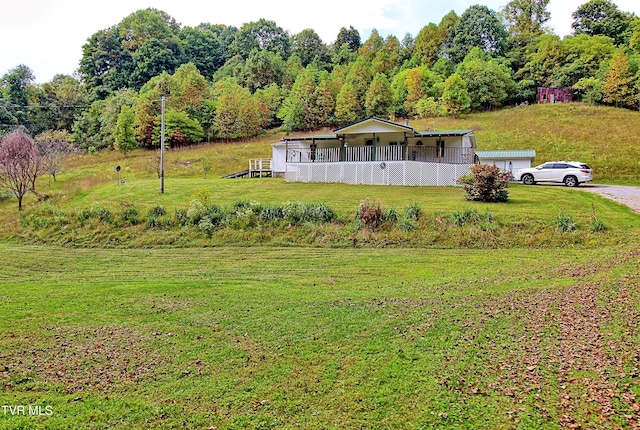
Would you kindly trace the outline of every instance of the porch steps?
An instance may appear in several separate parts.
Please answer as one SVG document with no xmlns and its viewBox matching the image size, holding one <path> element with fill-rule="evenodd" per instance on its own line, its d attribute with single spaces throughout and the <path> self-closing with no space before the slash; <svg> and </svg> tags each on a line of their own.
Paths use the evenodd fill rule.
<svg viewBox="0 0 640 430">
<path fill-rule="evenodd" d="M 241 178 L 246 176 L 249 175 L 249 169 L 247 169 L 242 171 L 236 172 L 222 177 L 226 179 Z"/>
</svg>

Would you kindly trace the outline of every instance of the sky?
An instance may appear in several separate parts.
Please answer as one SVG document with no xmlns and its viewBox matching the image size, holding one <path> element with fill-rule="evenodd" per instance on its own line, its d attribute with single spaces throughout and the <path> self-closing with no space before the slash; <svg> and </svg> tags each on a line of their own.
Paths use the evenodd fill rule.
<svg viewBox="0 0 640 430">
<path fill-rule="evenodd" d="M 358 30 L 364 43 L 374 27 L 383 38 L 393 34 L 400 40 L 409 32 L 414 38 L 422 27 L 431 22 L 436 24 L 452 9 L 460 16 L 471 5 L 482 4 L 498 12 L 510 0 L 450 0 L 446 1 L 410 0 L 325 0 L 314 2 L 304 2 L 289 0 L 214 0 L 206 2 L 199 0 L 112 0 L 104 3 L 84 0 L 13 0 L 0 0 L 0 76 L 22 63 L 32 70 L 38 83 L 48 82 L 57 74 L 71 74 L 77 69 L 82 53 L 82 46 L 92 34 L 117 24 L 125 17 L 137 10 L 151 7 L 163 10 L 184 26 L 196 26 L 202 22 L 231 25 L 240 28 L 243 24 L 264 18 L 273 21 L 292 35 L 308 28 L 315 30 L 325 43 L 332 43 L 336 38 L 340 28 L 352 26 Z M 562 37 L 571 33 L 571 13 L 588 0 L 550 0 L 548 9 L 551 14 L 550 28 Z M 640 0 L 613 0 L 622 11 L 633 12 L 640 17 Z"/>
</svg>

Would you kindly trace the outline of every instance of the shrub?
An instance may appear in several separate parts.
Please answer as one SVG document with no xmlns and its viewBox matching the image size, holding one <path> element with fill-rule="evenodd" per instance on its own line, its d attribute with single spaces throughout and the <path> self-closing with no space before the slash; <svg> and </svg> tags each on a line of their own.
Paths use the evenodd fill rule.
<svg viewBox="0 0 640 430">
<path fill-rule="evenodd" d="M 418 220 L 422 213 L 422 209 L 418 203 L 413 202 L 408 204 L 405 208 L 405 214 L 407 218 L 416 221 Z"/>
<path fill-rule="evenodd" d="M 151 212 L 149 212 L 146 217 L 146 220 L 147 228 L 152 228 L 159 227 L 161 224 L 160 218 L 158 216 Z"/>
<path fill-rule="evenodd" d="M 603 220 L 598 218 L 593 218 L 589 225 L 589 230 L 592 232 L 601 232 L 607 229 L 607 228 Z"/>
<path fill-rule="evenodd" d="M 212 236 L 215 230 L 215 226 L 212 222 L 211 220 L 208 216 L 204 216 L 197 224 L 198 230 L 204 232 L 208 237 Z"/>
<path fill-rule="evenodd" d="M 495 221 L 495 216 L 488 211 L 482 214 L 476 210 L 472 208 L 468 208 L 458 211 L 454 211 L 450 216 L 453 223 L 458 226 L 462 227 L 468 224 L 485 224 L 481 227 L 485 230 Z"/>
<path fill-rule="evenodd" d="M 305 205 L 305 215 L 306 221 L 317 222 L 323 223 L 324 222 L 330 222 L 336 219 L 336 215 L 332 208 L 327 205 L 323 203 L 309 203 Z"/>
<path fill-rule="evenodd" d="M 126 206 L 125 208 L 124 206 L 122 213 L 122 220 L 132 225 L 137 225 L 140 221 L 139 217 L 139 213 L 138 209 L 134 206 Z"/>
<path fill-rule="evenodd" d="M 166 212 L 165 208 L 160 205 L 156 205 L 156 206 L 149 210 L 148 214 L 152 214 L 158 217 L 160 217 L 166 214 Z"/>
<path fill-rule="evenodd" d="M 91 216 L 91 211 L 87 209 L 81 209 L 77 214 L 77 220 L 79 221 L 80 225 L 83 225 L 85 221 L 87 221 Z"/>
<path fill-rule="evenodd" d="M 187 209 L 181 208 L 176 208 L 174 218 L 177 225 L 181 226 L 185 226 L 189 223 L 189 219 L 187 215 Z"/>
<path fill-rule="evenodd" d="M 368 199 L 360 202 L 358 209 L 357 217 L 361 220 L 364 226 L 370 230 L 377 228 L 383 221 L 382 211 L 381 206 L 379 201 L 372 201 Z"/>
<path fill-rule="evenodd" d="M 472 209 L 465 209 L 461 211 L 454 211 L 451 215 L 452 220 L 454 224 L 460 227 L 465 226 L 466 224 L 479 222 L 481 218 L 479 214 L 476 210 Z"/>
<path fill-rule="evenodd" d="M 553 225 L 559 230 L 563 232 L 571 232 L 577 230 L 577 225 L 571 216 L 563 214 L 559 214 L 553 221 Z"/>
<path fill-rule="evenodd" d="M 481 164 L 483 165 L 474 165 L 471 169 L 471 173 L 460 178 L 456 181 L 463 186 L 467 195 L 466 198 L 471 201 L 494 202 L 506 202 L 508 199 L 508 185 L 509 173 L 500 171 L 498 167 L 491 165 Z"/>
<path fill-rule="evenodd" d="M 410 218 L 403 218 L 401 219 L 400 219 L 396 226 L 398 226 L 396 227 L 402 231 L 409 232 L 415 231 L 414 230 L 416 229 L 416 225 L 414 220 Z"/>
<path fill-rule="evenodd" d="M 292 223 L 298 223 L 304 221 L 305 215 L 305 208 L 303 203 L 299 202 L 285 202 L 282 207 L 283 213 L 283 218 Z"/>
<path fill-rule="evenodd" d="M 186 215 L 190 223 L 197 226 L 201 219 L 207 214 L 207 210 L 204 204 L 200 200 L 194 199 L 191 202 L 189 207 L 186 212 Z"/>
<path fill-rule="evenodd" d="M 226 213 L 223 208 L 215 204 L 211 204 L 206 207 L 206 214 L 205 216 L 209 218 L 210 222 L 214 225 L 219 225 L 223 223 L 226 217 Z"/>
<path fill-rule="evenodd" d="M 192 200 L 197 200 L 201 202 L 201 203 L 205 205 L 209 204 L 210 200 L 210 193 L 204 188 L 199 188 L 197 191 L 192 194 L 191 199 Z"/>
<path fill-rule="evenodd" d="M 390 208 L 383 211 L 383 217 L 384 221 L 388 221 L 389 222 L 394 223 L 398 222 L 401 218 L 401 216 L 399 212 L 394 208 Z"/>
<path fill-rule="evenodd" d="M 285 218 L 284 213 L 283 207 L 277 205 L 273 206 L 269 205 L 262 205 L 257 208 L 256 212 L 259 218 L 264 221 L 272 221 Z"/>
<path fill-rule="evenodd" d="M 112 223 L 112 216 L 111 211 L 107 208 L 98 204 L 99 203 L 94 203 L 90 211 L 91 215 L 95 217 L 101 221 L 107 223 Z"/>
</svg>

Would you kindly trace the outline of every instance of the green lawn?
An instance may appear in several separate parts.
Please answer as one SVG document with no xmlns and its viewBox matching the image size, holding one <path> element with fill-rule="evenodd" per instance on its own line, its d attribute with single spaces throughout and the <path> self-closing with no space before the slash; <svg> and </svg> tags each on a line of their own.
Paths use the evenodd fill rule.
<svg viewBox="0 0 640 430">
<path fill-rule="evenodd" d="M 273 135 L 245 142 L 205 145 L 167 153 L 166 193 L 160 194 L 151 152 L 135 151 L 126 158 L 110 150 L 94 156 L 74 155 L 54 183 L 42 177 L 38 189 L 50 197 L 42 203 L 28 196 L 23 214 L 17 214 L 15 198 L 0 201 L 0 428 L 176 428 L 253 429 L 276 428 L 484 429 L 637 428 L 640 418 L 638 367 L 640 304 L 640 217 L 625 207 L 585 191 L 558 186 L 510 186 L 507 204 L 468 203 L 459 187 L 398 187 L 287 183 L 280 179 L 223 180 L 219 176 L 243 169 L 249 157 L 269 157 Z M 576 104 L 569 106 L 537 106 L 438 120 L 437 128 L 474 128 L 480 149 L 537 149 L 539 160 L 576 158 L 594 165 L 597 181 L 638 184 L 638 113 Z M 333 208 L 338 218 L 328 223 L 265 221 L 253 215 L 231 218 L 207 234 L 195 224 L 178 224 L 178 211 L 186 211 L 197 196 L 228 211 L 241 200 L 281 206 L 284 202 L 321 202 Z M 403 213 L 405 206 L 416 203 L 422 210 L 421 218 L 403 229 L 392 222 L 370 231 L 353 219 L 359 203 L 367 199 Z M 160 226 L 151 226 L 146 215 L 158 205 L 166 211 Z M 138 208 L 141 222 L 132 226 L 122 217 L 126 208 Z M 213 168 L 205 180 L 201 166 L 204 158 L 212 159 Z M 110 214 L 105 218 L 79 216 L 95 209 Z M 115 165 L 120 165 L 124 185 L 116 185 Z M 465 223 L 460 220 L 470 213 L 479 219 Z M 425 122 L 411 125 L 424 130 Z"/>
<path fill-rule="evenodd" d="M 640 393 L 632 372 L 637 360 L 638 271 L 638 249 L 630 247 L 592 250 L 438 250 L 370 249 L 340 250 L 301 248 L 80 249 L 0 244 L 5 263 L 0 270 L 0 347 L 2 363 L 0 404 L 51 406 L 52 416 L 0 416 L 0 427 L 97 428 L 167 428 L 417 428 L 558 428 L 571 421 L 585 427 L 631 427 L 626 416 L 638 416 L 632 395 Z M 606 388 L 612 391 L 604 406 L 596 391 Z M 577 301 L 580 319 L 566 306 Z"/>
</svg>

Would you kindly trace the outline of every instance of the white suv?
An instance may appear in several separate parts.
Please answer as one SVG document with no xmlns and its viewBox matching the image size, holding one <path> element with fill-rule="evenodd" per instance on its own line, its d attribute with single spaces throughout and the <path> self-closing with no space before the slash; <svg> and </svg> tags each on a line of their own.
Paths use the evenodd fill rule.
<svg viewBox="0 0 640 430">
<path fill-rule="evenodd" d="M 516 172 L 515 180 L 521 181 L 526 185 L 532 185 L 538 182 L 558 182 L 563 183 L 567 186 L 572 187 L 576 187 L 581 183 L 592 181 L 592 169 L 584 163 L 571 161 L 554 161 L 545 163 L 533 168 L 522 169 Z"/>
</svg>

